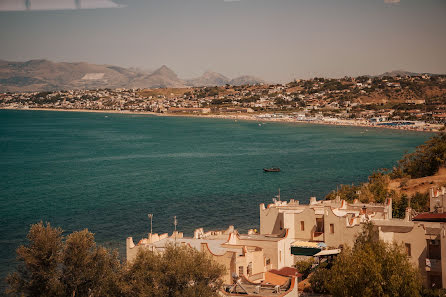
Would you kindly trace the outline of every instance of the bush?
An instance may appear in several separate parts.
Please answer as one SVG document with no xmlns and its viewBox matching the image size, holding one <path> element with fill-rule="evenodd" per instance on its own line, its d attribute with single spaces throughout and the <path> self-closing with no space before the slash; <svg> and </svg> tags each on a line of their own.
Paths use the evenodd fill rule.
<svg viewBox="0 0 446 297">
<path fill-rule="evenodd" d="M 328 289 L 327 288 L 327 284 L 329 280 L 330 272 L 328 269 L 324 268 L 318 268 L 311 276 L 310 281 L 311 287 L 314 293 L 325 294 L 329 293 Z"/>
<path fill-rule="evenodd" d="M 414 178 L 418 178 L 433 175 L 437 172 L 440 167 L 445 165 L 446 159 L 446 133 L 441 133 L 434 136 L 423 145 L 419 146 L 414 153 L 406 154 L 399 162 L 398 166 L 394 169 L 392 177 L 398 177 L 408 175 Z"/>
<path fill-rule="evenodd" d="M 299 273 L 300 273 L 303 275 L 303 279 L 307 278 L 310 273 L 311 272 L 314 261 L 314 258 L 312 257 L 308 258 L 310 259 L 305 260 L 297 261 L 295 265 L 295 266 Z"/>
<path fill-rule="evenodd" d="M 18 247 L 17 252 L 20 263 L 16 271 L 7 277 L 8 288 L 5 293 L 15 296 L 46 296 L 50 297 L 69 296 L 145 296 L 158 297 L 171 296 L 216 296 L 222 284 L 220 279 L 224 272 L 224 267 L 216 263 L 208 256 L 192 248 L 185 246 L 178 247 L 168 246 L 163 254 L 159 254 L 146 250 L 140 251 L 135 261 L 131 264 L 123 266 L 120 262 L 116 251 L 111 252 L 104 248 L 96 245 L 93 234 L 87 230 L 72 233 L 64 239 L 61 228 L 52 228 L 49 223 L 45 225 L 41 222 L 31 226 L 28 236 L 29 244 Z"/>
<path fill-rule="evenodd" d="M 411 263 L 401 246 L 387 244 L 379 240 L 377 232 L 372 224 L 367 224 L 357 238 L 353 248 L 345 248 L 337 258 L 330 270 L 323 270 L 315 272 L 312 284 L 314 290 L 327 291 L 334 296 L 402 296 L 413 297 L 420 296 L 421 288 L 421 276 L 419 272 Z"/>
</svg>

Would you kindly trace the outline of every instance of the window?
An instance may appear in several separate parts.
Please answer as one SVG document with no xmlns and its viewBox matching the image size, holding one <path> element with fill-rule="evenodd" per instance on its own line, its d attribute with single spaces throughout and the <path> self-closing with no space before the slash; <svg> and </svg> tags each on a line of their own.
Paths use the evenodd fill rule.
<svg viewBox="0 0 446 297">
<path fill-rule="evenodd" d="M 431 259 L 441 260 L 441 250 L 440 241 L 438 240 L 427 240 L 427 256 L 430 260 Z"/>
<path fill-rule="evenodd" d="M 411 256 L 411 244 L 407 243 L 405 243 L 405 247 L 406 253 L 408 256 Z"/>
<path fill-rule="evenodd" d="M 333 234 L 334 232 L 334 224 L 330 224 L 330 233 Z"/>
<path fill-rule="evenodd" d="M 280 230 L 282 230 L 284 226 L 284 224 L 282 220 L 280 220 Z"/>
<path fill-rule="evenodd" d="M 252 274 L 252 262 L 249 262 L 248 266 L 247 267 L 247 273 L 250 277 Z"/>
<path fill-rule="evenodd" d="M 268 259 L 270 258 L 266 259 L 266 265 L 270 265 L 270 259 Z"/>
<path fill-rule="evenodd" d="M 324 219 L 322 218 L 316 218 L 316 232 L 319 233 L 324 233 Z"/>
<path fill-rule="evenodd" d="M 304 221 L 301 221 L 300 224 L 301 231 L 304 231 L 305 227 Z"/>
<path fill-rule="evenodd" d="M 239 266 L 239 276 L 245 275 L 244 274 L 244 267 L 243 266 Z"/>
</svg>

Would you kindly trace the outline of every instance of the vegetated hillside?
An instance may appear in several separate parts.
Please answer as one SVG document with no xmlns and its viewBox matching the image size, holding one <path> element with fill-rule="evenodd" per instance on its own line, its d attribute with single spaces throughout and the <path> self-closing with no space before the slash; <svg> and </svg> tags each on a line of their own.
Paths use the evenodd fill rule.
<svg viewBox="0 0 446 297">
<path fill-rule="evenodd" d="M 415 100 L 423 100 L 427 103 L 431 100 L 436 100 L 446 94 L 446 86 L 437 84 L 434 79 L 421 82 L 401 81 L 389 79 L 388 81 L 374 79 L 371 88 L 362 93 L 358 94 L 353 101 L 363 104 L 373 104 L 380 105 L 384 107 L 388 106 L 390 108 L 397 104 L 403 104 Z M 388 84 L 393 84 L 393 86 L 383 87 Z M 420 106 L 412 106 L 411 108 L 418 107 Z"/>
<path fill-rule="evenodd" d="M 422 75 L 419 73 L 406 71 L 404 70 L 395 70 L 387 72 L 386 72 L 376 76 L 381 77 L 389 76 L 392 77 L 400 76 L 404 77 L 405 76 L 417 76 Z"/>
<path fill-rule="evenodd" d="M 446 185 L 446 168 L 442 167 L 435 175 L 418 178 L 411 178 L 407 177 L 401 178 L 391 179 L 388 188 L 390 191 L 394 191 L 398 194 L 404 194 L 408 196 L 412 196 L 418 192 L 420 193 L 424 193 L 428 192 L 430 188 L 435 187 L 440 187 Z"/>
<path fill-rule="evenodd" d="M 373 173 L 369 178 L 369 182 L 358 185 L 341 185 L 339 189 L 328 194 L 325 199 L 335 199 L 337 195 L 341 198 L 351 202 L 356 199 L 362 202 L 374 202 L 383 203 L 386 198 L 392 198 L 393 202 L 393 215 L 396 217 L 404 217 L 405 211 L 409 204 L 409 197 L 412 209 L 418 212 L 424 212 L 429 210 L 429 195 L 428 191 L 432 187 L 446 186 L 446 166 L 446 134 L 442 133 L 434 136 L 424 144 L 418 147 L 415 152 L 405 155 L 391 171 L 387 170 L 381 170 Z"/>
<path fill-rule="evenodd" d="M 208 72 L 197 78 L 186 80 L 179 78 L 176 73 L 164 65 L 152 73 L 148 73 L 134 68 L 125 68 L 116 66 L 91 64 L 83 62 L 76 63 L 56 62 L 45 60 L 32 60 L 24 62 L 12 62 L 0 60 L 0 92 L 16 92 L 49 91 L 77 89 L 120 88 L 181 88 L 189 86 L 220 86 L 230 83 L 235 85 L 246 84 L 255 84 L 264 81 L 250 76 L 243 76 L 232 80 L 218 73 L 212 72 Z"/>
</svg>

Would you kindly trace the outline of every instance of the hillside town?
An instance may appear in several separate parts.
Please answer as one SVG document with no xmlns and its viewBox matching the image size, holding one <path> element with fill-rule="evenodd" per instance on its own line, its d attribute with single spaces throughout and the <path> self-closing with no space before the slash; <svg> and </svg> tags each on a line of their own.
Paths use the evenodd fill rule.
<svg viewBox="0 0 446 297">
<path fill-rule="evenodd" d="M 126 239 L 126 256 L 129 263 L 135 260 L 140 250 L 149 250 L 161 253 L 170 245 L 183 245 L 192 247 L 209 255 L 218 263 L 224 265 L 226 272 L 223 278 L 225 286 L 222 295 L 229 296 L 245 295 L 254 296 L 298 296 L 298 292 L 306 291 L 309 283 L 302 280 L 302 272 L 296 269 L 295 263 L 303 259 L 314 261 L 312 269 L 317 270 L 317 266 L 330 264 L 344 248 L 353 245 L 358 235 L 367 223 L 371 223 L 382 242 L 401 244 L 409 260 L 420 272 L 425 286 L 429 288 L 445 288 L 446 280 L 446 262 L 441 260 L 446 256 L 445 233 L 446 214 L 443 209 L 446 198 L 446 188 L 430 188 L 429 197 L 429 212 L 414 214 L 410 206 L 405 211 L 405 217 L 401 219 L 392 217 L 392 198 L 387 199 L 384 203 L 362 203 L 357 199 L 350 203 L 337 197 L 333 200 L 321 200 L 311 197 L 309 204 L 301 204 L 293 199 L 282 202 L 278 194 L 270 205 L 260 204 L 260 230 L 250 229 L 247 234 L 241 234 L 232 226 L 225 230 L 211 231 L 206 232 L 201 228 L 196 229 L 192 237 L 185 237 L 182 232 L 174 231 L 173 235 L 152 233 L 135 244 L 132 237 Z"/>
<path fill-rule="evenodd" d="M 148 112 L 167 115 L 188 115 L 248 119 L 264 121 L 293 121 L 347 125 L 378 126 L 419 130 L 435 131 L 442 130 L 446 121 L 446 75 L 421 75 L 404 75 L 372 77 L 368 76 L 346 77 L 339 79 L 314 78 L 307 80 L 296 80 L 286 84 L 265 84 L 233 86 L 228 84 L 224 86 L 206 87 L 139 89 L 122 89 L 69 90 L 49 92 L 7 93 L 0 94 L 0 109 L 48 109 L 146 113 Z"/>
</svg>

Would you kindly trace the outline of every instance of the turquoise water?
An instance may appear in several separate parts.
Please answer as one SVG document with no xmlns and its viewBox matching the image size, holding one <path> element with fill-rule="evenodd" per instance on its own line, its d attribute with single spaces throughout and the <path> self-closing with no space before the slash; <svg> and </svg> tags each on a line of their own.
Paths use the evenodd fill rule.
<svg viewBox="0 0 446 297">
<path fill-rule="evenodd" d="M 154 213 L 153 232 L 171 232 L 173 228 L 173 215 L 177 216 L 180 230 L 190 235 L 196 227 L 225 228 L 231 224 L 244 231 L 259 224 L 258 204 L 270 201 L 280 188 L 283 199 L 294 198 L 306 203 L 311 195 L 322 198 L 337 185 L 364 181 L 373 170 L 392 166 L 406 151 L 410 151 L 430 137 L 430 134 L 379 129 L 348 127 L 336 127 L 301 124 L 267 123 L 260 126 L 254 122 L 226 120 L 136 115 L 39 111 L 0 111 L 0 278 L 14 267 L 15 250 L 24 240 L 30 225 L 43 219 L 69 232 L 85 228 L 95 233 L 98 243 L 123 250 L 126 236 L 133 236 L 136 242 L 150 229 L 147 213 Z M 263 173 L 262 167 L 281 167 L 281 173 Z"/>
</svg>

